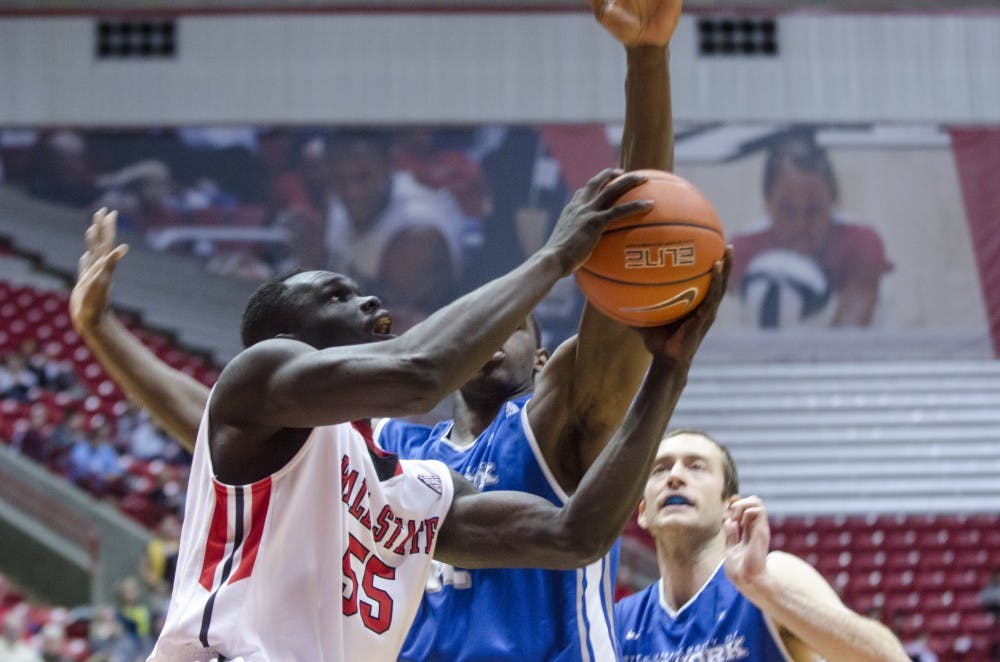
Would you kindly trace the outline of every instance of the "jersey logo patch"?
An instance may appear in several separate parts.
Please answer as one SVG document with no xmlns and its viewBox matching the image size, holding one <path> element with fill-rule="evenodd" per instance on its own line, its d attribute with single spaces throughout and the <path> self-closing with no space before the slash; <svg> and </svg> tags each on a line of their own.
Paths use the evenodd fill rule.
<svg viewBox="0 0 1000 662">
<path fill-rule="evenodd" d="M 442 494 L 442 482 L 440 476 L 432 474 L 419 474 L 417 477 L 419 481 L 438 494 Z"/>
</svg>

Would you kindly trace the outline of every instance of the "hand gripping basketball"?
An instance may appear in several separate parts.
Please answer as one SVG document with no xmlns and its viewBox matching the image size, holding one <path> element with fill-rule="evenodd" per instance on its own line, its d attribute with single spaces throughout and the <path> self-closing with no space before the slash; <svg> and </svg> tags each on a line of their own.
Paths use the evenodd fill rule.
<svg viewBox="0 0 1000 662">
<path fill-rule="evenodd" d="M 646 45 L 665 46 L 670 41 L 679 21 L 682 5 L 681 0 L 590 0 L 591 6 L 598 21 L 618 40 L 627 46 Z"/>
</svg>

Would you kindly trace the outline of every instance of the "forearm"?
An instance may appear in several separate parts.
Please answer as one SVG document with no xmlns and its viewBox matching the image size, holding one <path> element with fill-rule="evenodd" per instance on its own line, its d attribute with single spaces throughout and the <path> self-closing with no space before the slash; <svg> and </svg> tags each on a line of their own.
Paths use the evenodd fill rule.
<svg viewBox="0 0 1000 662">
<path fill-rule="evenodd" d="M 85 342 L 114 381 L 122 387 L 126 394 L 148 410 L 156 421 L 183 446 L 189 451 L 193 449 L 198 427 L 208 398 L 208 389 L 188 375 L 165 364 L 124 327 L 112 313 L 104 313 L 96 323 L 78 329 Z"/>
<path fill-rule="evenodd" d="M 639 501 L 656 451 L 686 383 L 688 364 L 655 357 L 636 397 L 621 425 L 584 476 L 577 490 L 560 514 L 559 527 L 596 541 L 604 551 L 612 544 Z"/>
<path fill-rule="evenodd" d="M 626 48 L 628 68 L 625 85 L 626 103 L 626 113 L 621 148 L 621 166 L 626 170 L 649 168 L 672 171 L 674 164 L 674 145 L 669 70 L 669 57 L 667 47 L 653 46 L 634 46 Z"/>
<path fill-rule="evenodd" d="M 771 571 L 751 587 L 740 587 L 740 591 L 766 614 L 823 658 L 831 661 L 858 662 L 864 661 L 879 662 L 898 660 L 904 662 L 908 659 L 896 637 L 882 624 L 854 613 L 837 600 L 819 599 L 779 573 Z"/>
</svg>

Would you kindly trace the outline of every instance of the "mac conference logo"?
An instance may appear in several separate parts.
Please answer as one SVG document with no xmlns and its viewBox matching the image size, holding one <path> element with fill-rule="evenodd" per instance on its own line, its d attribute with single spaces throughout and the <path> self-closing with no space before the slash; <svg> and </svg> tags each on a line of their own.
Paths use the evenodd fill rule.
<svg viewBox="0 0 1000 662">
<path fill-rule="evenodd" d="M 693 242 L 685 243 L 627 245 L 624 250 L 625 269 L 651 269 L 667 267 L 679 267 L 695 265 L 696 259 L 695 246 Z"/>
</svg>

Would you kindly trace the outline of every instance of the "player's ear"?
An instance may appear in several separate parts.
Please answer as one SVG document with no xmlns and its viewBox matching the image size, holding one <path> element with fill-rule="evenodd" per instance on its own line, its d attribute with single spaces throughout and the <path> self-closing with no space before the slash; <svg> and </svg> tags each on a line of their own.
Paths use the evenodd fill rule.
<svg viewBox="0 0 1000 662">
<path fill-rule="evenodd" d="M 643 530 L 648 530 L 648 523 L 646 515 L 646 503 L 644 498 L 638 503 L 638 511 L 637 522 Z"/>
<path fill-rule="evenodd" d="M 534 359 L 533 372 L 537 373 L 541 371 L 544 366 L 550 358 L 549 351 L 544 347 L 536 350 Z"/>
</svg>

